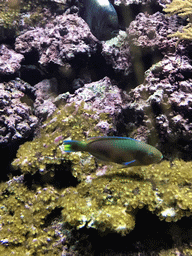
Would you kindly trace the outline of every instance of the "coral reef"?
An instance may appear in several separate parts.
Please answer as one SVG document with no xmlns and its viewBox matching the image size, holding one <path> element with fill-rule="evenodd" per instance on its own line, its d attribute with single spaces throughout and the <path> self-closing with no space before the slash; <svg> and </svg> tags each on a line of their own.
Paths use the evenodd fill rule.
<svg viewBox="0 0 192 256">
<path fill-rule="evenodd" d="M 0 4 L 0 41 L 15 37 L 22 33 L 22 31 L 36 27 L 44 27 L 48 23 L 53 20 L 58 12 L 60 13 L 66 11 L 68 8 L 68 13 L 72 12 L 73 13 L 78 12 L 77 8 L 74 8 L 72 1 L 63 1 L 62 0 L 60 4 L 59 1 L 47 0 L 42 0 L 44 1 L 38 0 L 33 1 L 27 0 L 9 0 L 5 1 L 1 1 Z"/>
<path fill-rule="evenodd" d="M 104 78 L 98 81 L 86 84 L 82 87 L 74 91 L 74 94 L 67 93 L 59 94 L 59 87 L 55 78 L 51 79 L 47 79 L 42 81 L 34 86 L 35 90 L 35 94 L 34 111 L 35 115 L 44 120 L 53 113 L 57 106 L 68 103 L 73 103 L 77 106 L 80 106 L 84 101 L 84 109 L 91 109 L 100 113 L 108 113 L 111 117 L 115 118 L 121 111 L 121 107 L 124 105 L 123 100 L 121 95 L 121 91 L 108 77 L 104 77 Z"/>
<path fill-rule="evenodd" d="M 87 84 L 86 84 L 81 88 L 75 91 L 74 94 L 68 94 L 68 96 L 66 100 L 67 103 L 74 103 L 77 105 L 83 104 L 81 103 L 85 101 L 85 106 L 84 104 L 85 109 L 92 109 L 98 113 L 106 113 L 114 117 L 118 115 L 121 111 L 121 108 L 123 104 L 123 100 L 121 96 L 121 90 L 114 84 L 112 82 L 108 77 L 104 77 L 104 78 L 98 81 Z"/>
<path fill-rule="evenodd" d="M 128 82 L 129 87 L 133 87 L 142 83 L 143 83 L 145 70 L 151 67 L 152 64 L 157 62 L 162 59 L 162 55 L 167 54 L 174 53 L 177 42 L 177 38 L 169 38 L 166 36 L 170 33 L 173 33 L 177 31 L 184 23 L 182 19 L 175 16 L 171 17 L 166 17 L 164 13 L 157 12 L 151 15 L 147 13 L 139 13 L 126 29 L 127 35 L 126 39 L 128 47 L 126 51 L 129 50 L 129 54 L 132 58 L 131 59 L 131 65 L 129 65 L 128 74 L 130 78 L 132 71 L 133 73 L 131 79 L 132 83 Z"/>
<path fill-rule="evenodd" d="M 58 94 L 58 89 L 57 80 L 54 78 L 50 79 L 47 79 L 43 80 L 34 86 L 35 90 L 35 94 L 34 111 L 35 115 L 41 120 L 46 120 L 47 118 L 48 117 L 52 115 L 56 109 L 56 105 L 54 104 L 55 96 L 56 95 Z"/>
<path fill-rule="evenodd" d="M 143 0 L 145 1 L 139 0 L 114 0 L 114 4 L 118 6 L 120 5 L 124 6 L 128 6 L 132 4 L 136 4 L 137 5 L 142 4 L 146 4 L 150 1 L 148 0 Z"/>
<path fill-rule="evenodd" d="M 43 124 L 40 136 L 31 142 L 27 142 L 21 146 L 13 163 L 13 167 L 20 168 L 23 173 L 29 173 L 33 174 L 38 171 L 45 174 L 48 171 L 53 172 L 57 165 L 65 165 L 66 161 L 72 161 L 72 174 L 82 181 L 78 186 L 65 189 L 62 194 L 61 204 L 63 209 L 62 214 L 65 221 L 79 228 L 86 227 L 93 227 L 105 232 L 110 231 L 118 232 L 124 235 L 130 232 L 135 227 L 135 212 L 139 209 L 146 207 L 157 215 L 162 219 L 169 221 L 176 221 L 183 217 L 191 215 L 190 186 L 192 179 L 190 174 L 191 162 L 175 161 L 171 164 L 166 161 L 159 164 L 146 167 L 123 169 L 117 169 L 116 165 L 109 167 L 103 166 L 99 164 L 99 168 L 96 167 L 94 159 L 85 153 L 79 153 L 63 154 L 61 141 L 67 137 L 74 139 L 84 139 L 84 132 L 89 130 L 88 135 L 94 136 L 99 134 L 99 130 L 94 130 L 98 121 L 96 114 L 92 111 L 85 110 L 83 106 L 77 107 L 71 104 L 59 110 Z"/>
<path fill-rule="evenodd" d="M 15 33 L 16 28 L 18 29 L 19 18 L 20 8 L 20 1 L 19 0 L 17 1 L 1 1 L 0 4 L 0 42 L 2 39 L 6 39 L 6 38 L 14 35 Z M 15 2 L 15 5 L 13 6 L 9 5 L 9 3 L 12 3 Z"/>
<path fill-rule="evenodd" d="M 102 43 L 92 34 L 90 29 L 79 15 L 83 1 L 65 0 L 8 0 L 0 2 L 0 80 L 0 149 L 2 164 L 8 164 L 1 172 L 0 197 L 0 255 L 7 255 L 97 255 L 115 255 L 112 248 L 116 246 L 118 255 L 191 255 L 191 237 L 192 189 L 191 162 L 183 162 L 191 159 L 192 147 L 192 113 L 191 44 L 187 41 L 179 41 L 171 36 L 176 32 L 180 38 L 190 39 L 191 13 L 191 0 L 182 1 L 174 0 L 164 11 L 172 15 L 166 15 L 162 10 L 171 0 L 112 0 L 118 15 L 121 30 L 115 38 Z M 165 160 L 160 163 L 143 167 L 122 168 L 118 165 L 102 162 L 85 152 L 66 153 L 63 149 L 63 140 L 81 140 L 101 135 L 129 136 L 149 143 L 162 151 Z M 97 244 L 106 246 L 108 240 L 109 247 L 107 251 Z M 121 252 L 121 245 L 127 247 Z M 124 93 L 120 88 L 125 88 Z"/>
<path fill-rule="evenodd" d="M 138 5 L 140 4 L 148 6 L 149 9 L 151 2 L 151 0 L 143 0 L 145 1 L 141 0 L 114 0 L 114 4 L 118 6 L 120 5 L 124 6 L 128 6 L 133 4 Z M 165 5 L 170 3 L 172 1 L 170 0 L 156 0 L 158 1 L 154 1 L 151 3 L 165 7 Z"/>
<path fill-rule="evenodd" d="M 190 0 L 181 1 L 179 0 L 174 0 L 169 4 L 168 4 L 164 10 L 166 12 L 170 14 L 177 14 L 181 17 L 185 17 L 184 18 L 188 17 L 189 24 L 183 27 L 182 32 L 178 31 L 176 33 L 169 35 L 172 37 L 179 37 L 179 39 L 192 40 L 192 1 Z"/>
<path fill-rule="evenodd" d="M 165 219 L 168 222 L 176 221 L 185 216 L 190 216 L 192 204 L 191 199 L 191 185 L 192 181 L 191 170 L 191 162 L 187 162 L 176 160 L 173 162 L 163 161 L 162 163 L 145 167 L 134 167 L 127 169 L 117 169 L 117 164 L 110 167 L 100 165 L 96 172 L 89 175 L 76 187 L 69 187 L 60 191 L 49 187 L 42 188 L 38 186 L 34 191 L 29 189 L 23 185 L 22 176 L 6 184 L 1 184 L 2 220 L 3 226 L 0 233 L 1 241 L 1 249 L 3 253 L 6 247 L 8 251 L 17 252 L 23 248 L 22 243 L 24 238 L 26 245 L 24 251 L 53 253 L 55 249 L 59 252 L 66 239 L 58 236 L 53 229 L 53 225 L 47 227 L 42 230 L 40 227 L 45 223 L 49 214 L 56 208 L 62 208 L 62 213 L 63 221 L 80 229 L 84 227 L 89 228 L 95 228 L 103 232 L 116 232 L 125 235 L 135 228 L 135 214 L 143 208 L 146 208 L 154 214 L 158 215 L 161 220 Z M 84 175 L 84 168 L 82 168 L 81 175 Z M 9 230 L 7 230 L 7 223 L 9 223 Z M 12 231 L 17 236 L 13 237 Z M 172 230 L 176 236 L 176 231 Z M 186 247 L 186 252 L 190 250 Z M 57 244 L 56 248 L 53 244 Z"/>
<path fill-rule="evenodd" d="M 106 232 L 113 231 L 124 235 L 130 232 L 135 227 L 135 213 L 140 209 L 147 206 L 148 210 L 158 215 L 161 220 L 164 219 L 167 221 L 176 221 L 185 216 L 190 216 L 192 207 L 191 194 L 191 185 L 192 179 L 191 172 L 192 162 L 187 162 L 175 160 L 171 165 L 168 161 L 163 161 L 162 163 L 145 167 L 134 167 L 127 169 L 119 169 L 115 166 L 107 168 L 104 166 L 98 169 L 96 173 L 88 176 L 86 180 L 81 182 L 76 188 L 72 187 L 67 189 L 63 192 L 62 204 L 63 208 L 62 214 L 65 221 L 80 228 L 84 227 L 91 228 L 95 228 Z"/>
<path fill-rule="evenodd" d="M 31 107 L 21 100 L 23 99 L 28 86 L 24 82 L 19 79 L 5 83 L 0 83 L 0 107 L 1 111 L 0 124 L 0 141 L 1 147 L 15 142 L 19 142 L 21 139 L 25 139 L 29 137 L 34 131 L 38 124 L 38 120 L 32 113 Z"/>
<path fill-rule="evenodd" d="M 101 54 L 105 58 L 106 62 L 108 65 L 112 65 L 112 67 L 116 73 L 122 73 L 126 76 L 128 75 L 131 68 L 131 55 L 127 38 L 127 33 L 123 31 L 120 31 L 118 35 L 114 38 L 105 42 L 102 42 L 102 46 L 103 46 Z"/>
<path fill-rule="evenodd" d="M 96 228 L 103 232 L 116 232 L 124 235 L 130 232 L 135 226 L 135 212 L 144 207 L 159 216 L 160 219 L 165 219 L 168 221 L 176 221 L 191 214 L 190 186 L 192 179 L 190 174 L 191 162 L 175 161 L 171 164 L 165 160 L 159 164 L 142 167 L 123 169 L 118 169 L 116 164 L 108 167 L 96 162 L 94 158 L 87 154 L 79 152 L 67 154 L 62 151 L 62 140 L 66 138 L 76 139 L 80 140 L 85 138 L 85 131 L 89 137 L 100 135 L 102 133 L 96 127 L 101 116 L 92 110 L 85 109 L 83 105 L 78 106 L 78 102 L 76 107 L 74 104 L 69 104 L 59 110 L 44 123 L 40 135 L 31 142 L 27 142 L 21 146 L 17 153 L 17 157 L 13 163 L 13 167 L 18 168 L 25 174 L 29 173 L 33 174 L 39 171 L 42 175 L 48 172 L 53 175 L 57 165 L 63 165 L 64 170 L 70 168 L 69 162 L 72 161 L 71 169 L 73 176 L 77 177 L 81 183 L 76 187 L 67 187 L 62 193 L 61 205 L 63 209 L 62 213 L 64 221 L 79 228 L 86 227 Z"/>
<path fill-rule="evenodd" d="M 10 49 L 9 49 L 4 45 L 0 45 L 0 74 L 3 75 L 9 75 L 14 73 L 20 69 L 20 63 L 24 58 L 25 57 L 21 54 L 17 53 L 14 51 Z"/>
<path fill-rule="evenodd" d="M 107 114 L 102 115 L 91 110 L 85 109 L 82 103 L 81 106 L 77 107 L 73 104 L 69 104 L 63 108 L 57 109 L 53 115 L 43 124 L 39 137 L 37 137 L 31 142 L 27 142 L 20 147 L 17 153 L 17 157 L 12 164 L 15 168 L 19 168 L 24 173 L 29 173 L 33 174 L 39 171 L 42 174 L 49 172 L 54 175 L 54 171 L 61 163 L 65 165 L 69 160 L 73 162 L 72 172 L 73 176 L 80 178 L 80 175 L 82 171 L 82 165 L 84 169 L 84 176 L 96 169 L 96 165 L 93 157 L 89 156 L 87 157 L 85 153 L 75 154 L 67 154 L 62 151 L 62 141 L 67 138 L 70 138 L 74 140 L 81 140 L 86 138 L 87 136 L 92 137 L 104 134 L 98 125 L 99 122 L 107 120 Z"/>
</svg>

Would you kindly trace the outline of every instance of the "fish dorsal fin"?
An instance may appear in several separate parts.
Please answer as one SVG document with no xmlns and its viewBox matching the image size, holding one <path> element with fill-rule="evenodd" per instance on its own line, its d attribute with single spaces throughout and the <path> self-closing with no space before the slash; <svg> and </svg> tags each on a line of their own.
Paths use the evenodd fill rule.
<svg viewBox="0 0 192 256">
<path fill-rule="evenodd" d="M 95 141 L 101 141 L 111 139 L 109 140 L 114 139 L 122 140 L 120 139 L 124 140 L 126 139 L 129 140 L 134 140 L 135 142 L 135 139 L 127 137 L 123 137 L 113 136 L 103 136 L 99 137 L 100 136 L 96 137 L 93 137 L 89 138 L 85 141 L 87 141 L 87 143 L 91 143 Z"/>
</svg>

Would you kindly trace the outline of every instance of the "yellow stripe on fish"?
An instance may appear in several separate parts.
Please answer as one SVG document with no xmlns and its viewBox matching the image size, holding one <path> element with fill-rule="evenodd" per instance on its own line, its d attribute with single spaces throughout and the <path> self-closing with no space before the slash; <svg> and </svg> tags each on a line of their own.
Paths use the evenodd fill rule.
<svg viewBox="0 0 192 256">
<path fill-rule="evenodd" d="M 100 160 L 112 162 L 124 165 L 125 167 L 134 166 L 138 166 L 147 165 L 158 162 L 163 159 L 163 155 L 159 150 L 152 146 L 141 141 L 126 137 L 118 137 L 110 136 L 108 137 L 98 137 L 92 138 L 86 141 L 79 141 L 69 140 L 63 141 L 64 149 L 65 152 L 70 152 L 83 151 L 88 152 Z"/>
</svg>

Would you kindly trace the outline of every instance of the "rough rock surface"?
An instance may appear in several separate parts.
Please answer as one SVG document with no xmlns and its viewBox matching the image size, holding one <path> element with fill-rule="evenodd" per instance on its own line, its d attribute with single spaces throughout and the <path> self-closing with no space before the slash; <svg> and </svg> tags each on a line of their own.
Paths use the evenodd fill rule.
<svg viewBox="0 0 192 256">
<path fill-rule="evenodd" d="M 127 38 L 127 33 L 123 31 L 120 31 L 118 36 L 110 40 L 102 43 L 103 48 L 102 49 L 102 54 L 105 59 L 107 64 L 111 65 L 114 71 L 119 73 L 120 72 L 126 75 L 129 73 L 131 65 L 131 56 L 130 49 Z"/>
<path fill-rule="evenodd" d="M 81 54 L 85 57 L 86 56 L 90 56 L 97 51 L 98 44 L 98 40 L 92 35 L 88 26 L 85 21 L 76 15 L 71 14 L 67 15 L 63 14 L 64 15 L 57 16 L 53 22 L 46 25 L 45 28 L 37 28 L 27 32 L 20 36 L 16 38 L 15 47 L 17 51 L 23 54 L 31 52 L 33 50 L 37 51 L 39 55 L 39 64 L 46 65 L 51 62 L 59 65 L 63 66 L 65 62 L 71 61 L 76 56 Z"/>
<path fill-rule="evenodd" d="M 114 0 L 114 4 L 118 6 L 128 6 L 132 4 L 139 5 L 139 4 L 146 5 L 150 5 L 152 3 L 157 5 L 158 4 L 163 7 L 164 7 L 172 1 L 170 0 L 159 0 L 157 1 L 153 0 L 155 1 L 151 0 Z"/>
<path fill-rule="evenodd" d="M 25 139 L 29 137 L 33 132 L 37 126 L 38 120 L 32 113 L 31 107 L 21 101 L 25 94 L 17 88 L 22 88 L 22 81 L 18 81 L 11 81 L 7 83 L 0 83 L 0 113 L 1 111 L 0 120 L 0 145 L 5 146 L 11 143 L 20 141 L 21 139 Z"/>
<path fill-rule="evenodd" d="M 175 38 L 167 38 L 167 34 L 168 35 L 177 31 L 179 26 L 181 26 L 182 20 L 177 17 L 178 16 L 167 17 L 163 14 L 159 12 L 156 12 L 156 13 L 152 15 L 141 13 L 139 13 L 134 21 L 132 21 L 128 29 L 127 30 L 129 42 L 133 45 L 138 47 L 151 49 L 150 50 L 150 51 L 154 51 L 156 49 L 163 51 L 169 52 L 174 50 L 177 39 Z"/>
<path fill-rule="evenodd" d="M 44 120 L 52 114 L 56 110 L 56 106 L 53 102 L 55 97 L 58 93 L 57 88 L 57 83 L 56 79 L 52 78 L 54 79 L 46 79 L 40 82 L 34 86 L 35 90 L 35 94 L 34 111 L 35 115 L 38 116 L 39 119 Z"/>
<path fill-rule="evenodd" d="M 110 117 L 114 119 L 120 114 L 123 104 L 122 95 L 121 97 L 122 91 L 116 85 L 112 83 L 108 77 L 104 77 L 104 78 L 98 81 L 83 85 L 85 86 L 78 89 L 72 94 L 67 93 L 59 95 L 55 101 L 57 105 L 63 101 L 69 104 L 74 103 L 79 107 L 84 101 L 84 109 L 90 109 L 96 112 L 96 117 L 100 114 L 106 114 Z M 102 121 L 98 123 L 97 127 L 101 130 L 106 134 L 115 134 L 116 130 L 115 126 L 110 124 L 106 121 Z M 107 115 L 106 118 L 107 120 Z"/>
<path fill-rule="evenodd" d="M 182 157 L 185 159 L 191 159 L 192 147 L 192 81 L 191 77 L 192 67 L 188 58 L 184 57 L 182 58 L 178 56 L 169 56 L 171 57 L 166 57 L 160 62 L 154 65 L 147 71 L 144 83 L 131 90 L 127 96 L 127 105 L 122 112 L 123 120 L 121 118 L 117 119 L 119 123 L 118 128 L 123 131 L 122 123 L 127 123 L 126 129 L 133 132 L 140 139 L 148 141 L 152 144 L 157 146 L 160 141 L 162 150 L 166 153 L 171 155 L 178 154 L 177 156 Z M 142 137 L 145 133 L 145 138 Z"/>
<path fill-rule="evenodd" d="M 2 44 L 1 46 L 0 44 L 0 75 L 8 75 L 13 74 L 20 69 L 21 65 L 20 64 L 24 57 L 22 54 L 17 53 L 13 50 L 8 48 L 7 46 Z"/>
<path fill-rule="evenodd" d="M 85 106 L 86 108 L 90 108 L 98 112 L 105 113 L 109 113 L 112 117 L 112 115 L 120 113 L 121 108 L 122 104 L 121 91 L 117 86 L 112 84 L 111 80 L 107 77 L 105 77 L 99 81 L 90 83 L 91 84 L 85 84 L 85 86 L 75 91 L 75 93 L 71 95 L 70 94 L 68 100 L 67 98 L 67 103 L 71 103 L 74 102 L 78 105 L 80 105 L 83 101 L 85 102 Z"/>
</svg>

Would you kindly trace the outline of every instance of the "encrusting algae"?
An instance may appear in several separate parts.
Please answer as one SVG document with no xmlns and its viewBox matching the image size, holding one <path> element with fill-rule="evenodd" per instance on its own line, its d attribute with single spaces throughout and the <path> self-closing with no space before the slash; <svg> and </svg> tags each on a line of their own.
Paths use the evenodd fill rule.
<svg viewBox="0 0 192 256">
<path fill-rule="evenodd" d="M 176 221 L 185 216 L 190 216 L 192 211 L 192 173 L 191 175 L 192 162 L 187 162 L 176 160 L 170 164 L 168 161 L 164 161 L 159 164 L 142 167 L 131 167 L 127 169 L 117 169 L 117 165 L 109 166 L 100 166 L 96 172 L 89 176 L 76 187 L 69 187 L 61 190 L 48 186 L 44 188 L 39 186 L 34 190 L 28 188 L 21 182 L 17 181 L 10 183 L 2 183 L 0 187 L 0 200 L 1 204 L 0 209 L 1 220 L 0 239 L 1 243 L 0 248 L 0 253 L 15 253 L 15 255 L 22 255 L 21 251 L 33 256 L 36 253 L 45 253 L 48 255 L 58 255 L 58 246 L 53 246 L 57 241 L 57 237 L 54 230 L 49 226 L 45 227 L 47 216 L 56 209 L 62 209 L 62 220 L 79 229 L 83 227 L 91 228 L 95 228 L 103 232 L 116 232 L 125 235 L 135 228 L 135 215 L 137 211 L 144 207 L 166 221 Z"/>
</svg>

